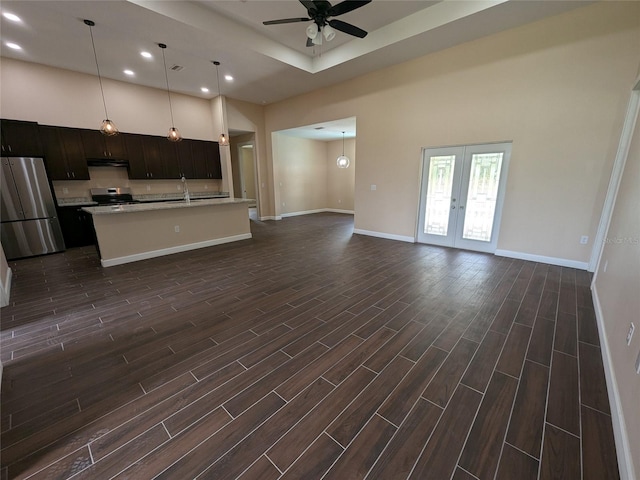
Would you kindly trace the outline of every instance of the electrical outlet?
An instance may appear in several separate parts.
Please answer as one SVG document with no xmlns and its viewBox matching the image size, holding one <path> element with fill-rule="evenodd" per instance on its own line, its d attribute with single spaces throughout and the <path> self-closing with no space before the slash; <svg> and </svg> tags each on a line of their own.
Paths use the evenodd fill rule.
<svg viewBox="0 0 640 480">
<path fill-rule="evenodd" d="M 151 190 L 151 186 L 150 185 L 146 185 L 146 190 L 149 191 Z"/>
<path fill-rule="evenodd" d="M 209 187 L 208 184 L 205 184 L 204 187 L 205 190 L 208 190 Z"/>
<path fill-rule="evenodd" d="M 631 343 L 632 338 L 634 333 L 635 327 L 634 322 L 630 323 L 630 324 L 626 339 L 626 340 L 628 347 Z"/>
<path fill-rule="evenodd" d="M 585 245 L 588 243 L 589 237 L 586 235 L 582 235 L 580 239 L 580 244 Z"/>
<path fill-rule="evenodd" d="M 179 225 L 175 225 L 177 226 L 174 226 L 174 229 L 175 233 L 179 233 L 180 232 L 180 228 Z"/>
<path fill-rule="evenodd" d="M 338 199 L 338 203 L 340 204 L 341 203 L 341 199 Z"/>
<path fill-rule="evenodd" d="M 178 184 L 177 186 L 176 184 L 177 190 L 177 191 L 181 191 L 182 189 L 180 184 Z"/>
<path fill-rule="evenodd" d="M 607 272 L 608 264 L 608 260 L 606 260 L 603 267 L 603 272 L 605 273 Z"/>
<path fill-rule="evenodd" d="M 640 374 L 640 352 L 639 350 L 638 355 L 636 361 L 635 369 L 637 374 Z"/>
<path fill-rule="evenodd" d="M 63 192 L 64 194 L 68 194 L 69 192 L 68 188 L 64 187 L 63 188 Z"/>
<path fill-rule="evenodd" d="M 372 191 L 378 190 L 377 189 L 377 185 L 373 184 L 372 184 L 370 188 L 371 190 Z"/>
</svg>

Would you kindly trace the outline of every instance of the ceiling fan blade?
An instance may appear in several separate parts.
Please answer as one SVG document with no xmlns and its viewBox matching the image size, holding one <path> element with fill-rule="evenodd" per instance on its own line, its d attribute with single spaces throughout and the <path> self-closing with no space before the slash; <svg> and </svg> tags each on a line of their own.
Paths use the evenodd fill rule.
<svg viewBox="0 0 640 480">
<path fill-rule="evenodd" d="M 345 22 L 338 20 L 334 19 L 328 21 L 329 25 L 335 29 L 359 38 L 363 38 L 369 33 L 355 26 Z"/>
<path fill-rule="evenodd" d="M 263 25 L 271 25 L 280 24 L 293 23 L 310 21 L 312 19 L 308 18 L 304 18 L 300 17 L 298 18 L 292 18 L 275 20 L 267 21 L 263 21 Z"/>
<path fill-rule="evenodd" d="M 316 8 L 314 2 L 311 0 L 299 0 L 304 6 L 307 10 L 310 10 Z"/>
<path fill-rule="evenodd" d="M 371 0 L 346 0 L 342 2 L 333 6 L 328 10 L 327 15 L 330 16 L 337 16 L 352 11 L 365 5 L 371 2 Z"/>
</svg>

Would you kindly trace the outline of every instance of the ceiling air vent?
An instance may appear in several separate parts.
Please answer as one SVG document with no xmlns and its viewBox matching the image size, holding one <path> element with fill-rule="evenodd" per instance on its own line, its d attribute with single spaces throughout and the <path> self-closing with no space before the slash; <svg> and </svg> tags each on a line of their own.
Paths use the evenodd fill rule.
<svg viewBox="0 0 640 480">
<path fill-rule="evenodd" d="M 315 127 L 315 130 L 321 130 L 325 128 L 326 127 L 321 126 L 319 127 Z"/>
<path fill-rule="evenodd" d="M 175 64 L 170 67 L 170 70 L 175 71 L 180 71 L 184 69 L 184 67 L 176 64 Z"/>
</svg>

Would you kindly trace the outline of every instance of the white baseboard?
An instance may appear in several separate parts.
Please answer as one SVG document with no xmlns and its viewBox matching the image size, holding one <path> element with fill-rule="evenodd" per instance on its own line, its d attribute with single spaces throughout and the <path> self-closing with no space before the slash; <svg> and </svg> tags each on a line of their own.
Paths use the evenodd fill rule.
<svg viewBox="0 0 640 480">
<path fill-rule="evenodd" d="M 12 279 L 12 269 L 8 267 L 4 282 L 0 286 L 0 307 L 4 307 L 10 303 L 10 295 Z"/>
<path fill-rule="evenodd" d="M 283 213 L 278 219 L 289 217 L 305 215 L 312 214 L 323 213 L 327 212 L 334 213 L 349 214 L 353 215 L 355 211 L 351 210 L 343 210 L 337 209 L 325 208 L 323 209 L 316 209 L 304 211 L 293 212 L 287 213 Z"/>
<path fill-rule="evenodd" d="M 415 243 L 414 237 L 405 236 L 381 232 L 371 231 L 360 229 L 354 229 L 354 234 L 360 234 L 380 238 L 393 240 L 405 242 L 410 243 Z"/>
<path fill-rule="evenodd" d="M 102 267 L 109 267 L 167 255 L 223 244 L 252 238 L 251 233 L 232 236 L 184 245 L 183 245 L 157 250 L 127 256 L 112 258 L 114 259 L 101 260 Z"/>
<path fill-rule="evenodd" d="M 329 208 L 324 210 L 326 212 L 336 213 L 353 215 L 356 213 L 352 210 L 348 210 L 336 209 Z"/>
<path fill-rule="evenodd" d="M 278 216 L 262 216 L 258 219 L 261 221 L 274 220 L 279 220 L 282 218 Z"/>
<path fill-rule="evenodd" d="M 588 262 L 582 262 L 554 257 L 550 257 L 506 250 L 499 249 L 494 252 L 495 256 L 500 256 L 517 259 L 566 267 L 583 270 L 587 270 L 588 266 Z"/>
<path fill-rule="evenodd" d="M 624 419 L 624 415 L 615 373 L 612 363 L 610 350 L 606 335 L 604 319 L 596 287 L 592 285 L 592 294 L 601 347 L 601 351 L 608 393 L 614 437 L 620 477 L 621 480 L 636 480 L 632 458 L 631 449 Z"/>
</svg>

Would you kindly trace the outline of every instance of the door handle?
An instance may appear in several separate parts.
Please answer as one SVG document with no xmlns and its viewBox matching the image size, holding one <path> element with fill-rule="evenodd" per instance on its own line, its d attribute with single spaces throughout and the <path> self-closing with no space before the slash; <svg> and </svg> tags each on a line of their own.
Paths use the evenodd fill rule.
<svg viewBox="0 0 640 480">
<path fill-rule="evenodd" d="M 451 208 L 453 210 L 456 208 L 455 205 L 452 205 Z"/>
</svg>

